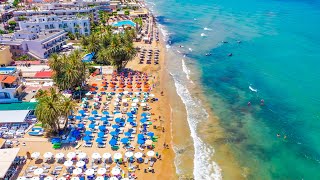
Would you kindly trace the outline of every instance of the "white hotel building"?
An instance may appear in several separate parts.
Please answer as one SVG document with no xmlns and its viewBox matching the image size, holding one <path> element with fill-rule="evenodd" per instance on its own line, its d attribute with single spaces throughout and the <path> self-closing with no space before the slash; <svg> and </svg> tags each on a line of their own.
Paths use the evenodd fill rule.
<svg viewBox="0 0 320 180">
<path fill-rule="evenodd" d="M 33 16 L 28 18 L 30 19 L 23 21 L 19 21 L 19 26 L 21 30 L 25 30 L 30 28 L 31 27 L 39 27 L 41 31 L 42 30 L 57 29 L 63 29 L 66 31 L 73 33 L 73 34 L 78 33 L 81 35 L 88 36 L 90 33 L 90 21 L 88 17 L 69 17 L 65 16 L 59 17 L 56 15 L 50 15 L 48 16 Z"/>
</svg>

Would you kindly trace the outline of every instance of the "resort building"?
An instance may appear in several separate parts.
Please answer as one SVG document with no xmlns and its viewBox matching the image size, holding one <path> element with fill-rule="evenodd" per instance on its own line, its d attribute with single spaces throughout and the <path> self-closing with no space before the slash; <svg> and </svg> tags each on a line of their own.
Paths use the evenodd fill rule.
<svg viewBox="0 0 320 180">
<path fill-rule="evenodd" d="M 30 57 L 40 60 L 46 60 L 51 54 L 55 52 L 59 52 L 62 48 L 62 46 L 66 44 L 67 34 L 65 30 L 59 29 L 53 29 L 45 30 L 41 31 L 39 27 L 33 27 L 25 30 L 21 30 L 10 35 L 4 35 L 0 36 L 0 44 L 6 45 L 10 45 L 10 50 L 13 59 L 17 58 L 23 55 L 27 55 Z"/>
<path fill-rule="evenodd" d="M 87 17 L 78 17 L 74 16 L 70 17 L 66 16 L 62 16 L 58 17 L 57 15 L 50 15 L 48 16 L 33 16 L 31 17 L 27 20 L 23 21 L 19 21 L 19 26 L 21 30 L 26 30 L 30 27 L 39 27 L 41 31 L 42 30 L 55 29 L 63 29 L 66 31 L 73 33 L 73 34 L 78 33 L 81 35 L 89 36 L 90 32 L 90 19 Z"/>
<path fill-rule="evenodd" d="M 16 68 L 10 68 L 4 67 L 6 68 L 0 68 L 0 74 L 1 72 L 0 79 L 0 103 L 7 103 L 18 102 L 18 96 L 21 95 L 23 86 L 17 72 Z"/>
</svg>

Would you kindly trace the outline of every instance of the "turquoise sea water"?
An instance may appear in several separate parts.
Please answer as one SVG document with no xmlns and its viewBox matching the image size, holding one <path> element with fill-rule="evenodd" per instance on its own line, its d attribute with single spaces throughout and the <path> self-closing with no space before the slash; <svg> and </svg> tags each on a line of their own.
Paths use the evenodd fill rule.
<svg viewBox="0 0 320 180">
<path fill-rule="evenodd" d="M 159 0 L 148 5 L 154 11 L 162 27 L 166 29 L 169 42 L 176 58 L 169 60 L 177 62 L 184 58 L 187 66 L 193 66 L 201 72 L 199 81 L 203 88 L 215 114 L 219 117 L 222 127 L 226 130 L 227 137 L 219 142 L 229 144 L 241 166 L 249 169 L 248 179 L 320 179 L 320 75 L 319 71 L 320 59 L 320 0 L 196 0 Z M 261 98 L 265 101 L 265 106 L 260 106 Z M 183 76 L 177 72 L 176 78 Z M 250 91 L 249 86 L 258 91 Z M 210 52 L 211 56 L 203 55 Z M 225 40 L 229 43 L 220 43 Z M 246 105 L 251 101 L 251 106 Z M 206 168 L 200 166 L 194 168 Z M 229 57 L 230 52 L 233 56 Z"/>
</svg>

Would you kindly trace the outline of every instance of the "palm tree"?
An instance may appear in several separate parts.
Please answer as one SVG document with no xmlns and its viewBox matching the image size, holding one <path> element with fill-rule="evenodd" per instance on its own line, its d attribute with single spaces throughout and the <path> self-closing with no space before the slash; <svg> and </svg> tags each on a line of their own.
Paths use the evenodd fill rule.
<svg viewBox="0 0 320 180">
<path fill-rule="evenodd" d="M 88 43 L 87 49 L 89 53 L 93 52 L 97 53 L 100 48 L 99 43 L 100 42 L 98 36 L 95 34 L 91 34 L 93 35 L 90 35 L 88 40 L 89 44 Z"/>
<path fill-rule="evenodd" d="M 64 126 L 64 130 L 67 127 L 68 123 L 68 118 L 69 120 L 68 116 L 72 114 L 72 111 L 74 111 L 76 106 L 76 103 L 70 98 L 63 97 L 62 108 L 62 114 L 64 117 L 65 121 Z"/>
</svg>

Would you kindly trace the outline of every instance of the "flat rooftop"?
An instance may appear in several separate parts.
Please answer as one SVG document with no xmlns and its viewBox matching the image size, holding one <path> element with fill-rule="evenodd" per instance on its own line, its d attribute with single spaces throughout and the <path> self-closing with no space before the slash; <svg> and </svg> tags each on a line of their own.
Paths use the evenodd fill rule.
<svg viewBox="0 0 320 180">
<path fill-rule="evenodd" d="M 30 111 L 28 110 L 6 110 L 4 111 L 0 111 L 0 123 L 21 123 L 25 122 L 25 120 L 27 116 Z"/>
<path fill-rule="evenodd" d="M 17 155 L 19 152 L 20 148 L 11 148 L 9 149 L 0 149 L 0 178 L 4 178 L 8 170 L 15 159 Z"/>
<path fill-rule="evenodd" d="M 0 111 L 4 111 L 17 110 L 34 110 L 37 104 L 38 103 L 30 102 L 18 102 L 18 103 L 2 104 L 0 104 Z"/>
</svg>

